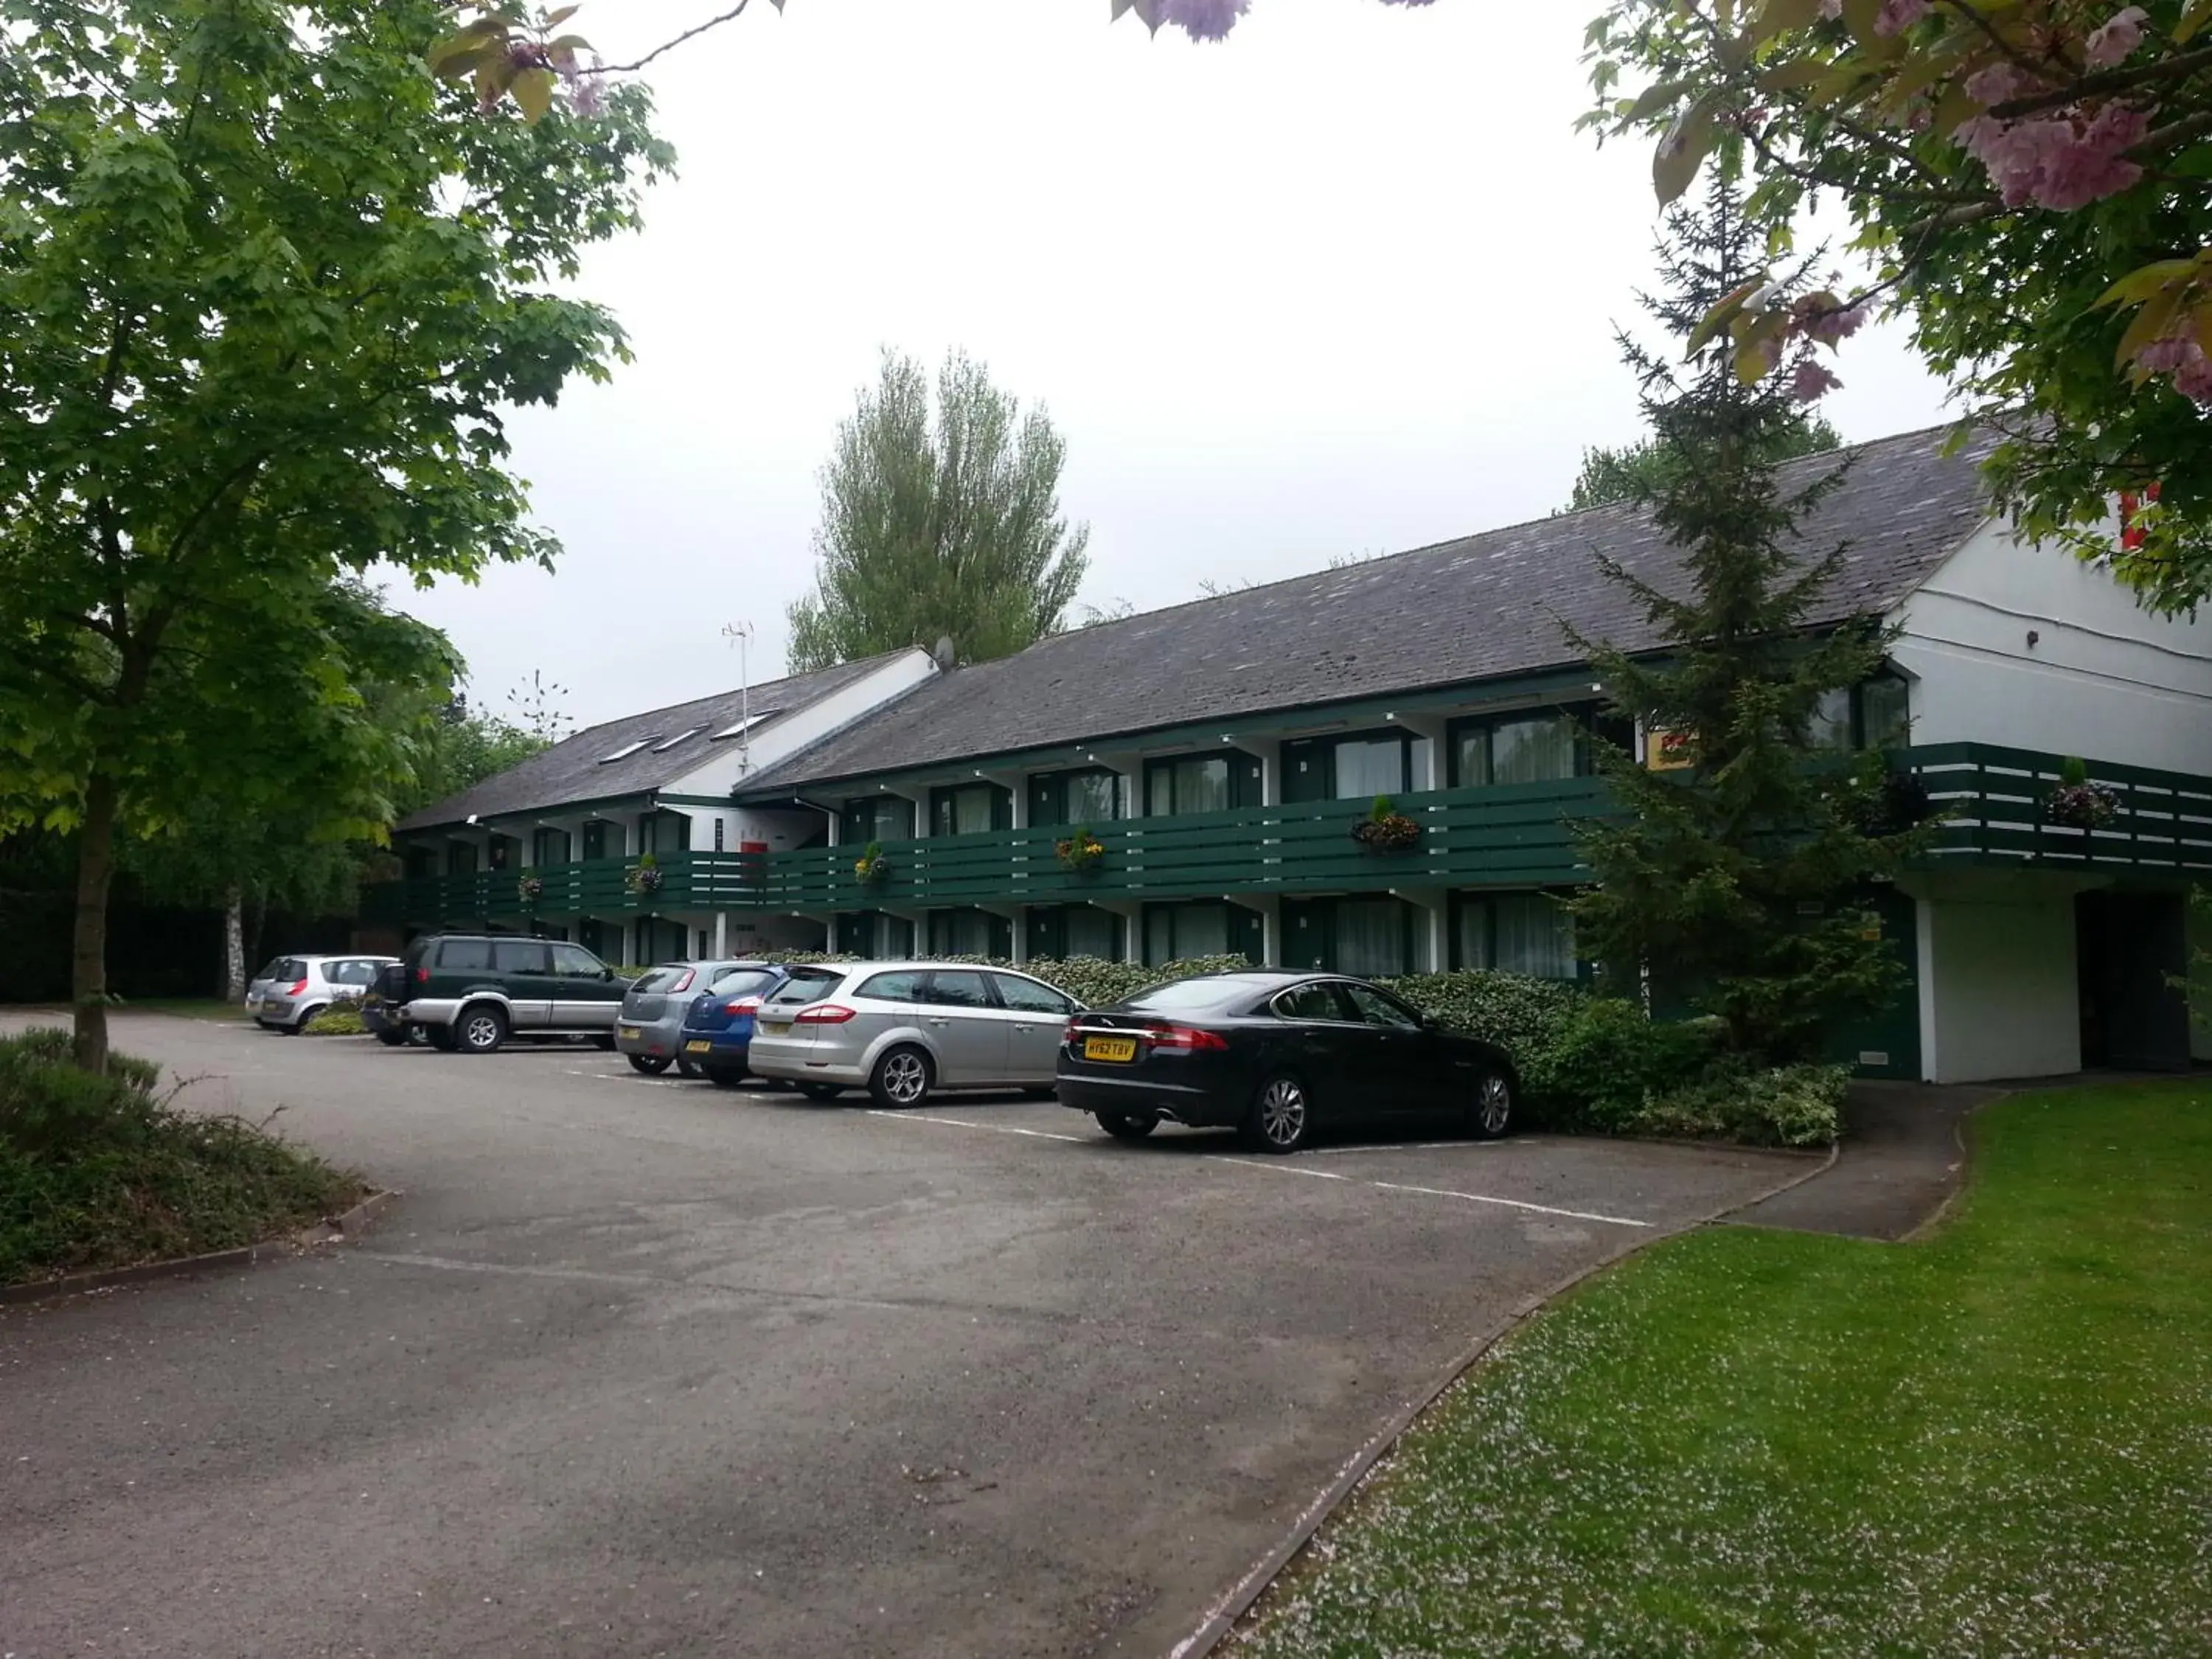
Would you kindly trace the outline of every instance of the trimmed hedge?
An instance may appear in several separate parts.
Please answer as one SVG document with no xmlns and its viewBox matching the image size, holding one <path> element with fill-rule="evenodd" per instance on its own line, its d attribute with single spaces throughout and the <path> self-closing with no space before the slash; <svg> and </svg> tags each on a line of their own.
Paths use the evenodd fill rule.
<svg viewBox="0 0 2212 1659">
<path fill-rule="evenodd" d="M 42 1028 L 0 1041 L 0 1285 L 235 1248 L 307 1226 L 356 1200 L 365 1188 L 359 1178 L 236 1118 L 210 1118 L 175 1110 L 157 1093 L 159 1069 L 145 1060 L 113 1054 L 105 1077 L 82 1072 L 70 1063 L 68 1032 Z"/>
<path fill-rule="evenodd" d="M 303 1034 L 309 1036 L 355 1036 L 366 1034 L 368 1029 L 358 1007 L 350 1004 L 337 1004 L 323 1010 L 305 1025 Z"/>
</svg>

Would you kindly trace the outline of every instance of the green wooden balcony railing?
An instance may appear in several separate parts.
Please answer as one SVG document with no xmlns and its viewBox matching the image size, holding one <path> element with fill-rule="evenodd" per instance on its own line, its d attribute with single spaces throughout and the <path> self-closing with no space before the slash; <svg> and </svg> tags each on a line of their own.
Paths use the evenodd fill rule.
<svg viewBox="0 0 2212 1659">
<path fill-rule="evenodd" d="M 1367 809 L 1357 801 L 1304 803 L 1091 825 L 1104 854 L 1089 871 L 1065 869 L 1054 852 L 1066 829 L 1031 829 L 882 843 L 884 874 L 865 884 L 854 871 L 858 847 L 820 847 L 770 854 L 682 853 L 658 854 L 659 886 L 639 885 L 635 857 L 412 880 L 368 890 L 363 911 L 369 920 L 413 925 L 521 923 L 531 918 L 751 910 L 803 914 L 993 904 L 1164 900 L 1224 896 L 1568 884 L 1583 878 L 1571 826 L 1604 809 L 1601 781 L 1583 779 L 1405 794 L 1396 805 L 1422 827 L 1419 844 L 1403 852 L 1369 853 L 1350 834 Z M 2061 777 L 2057 757 L 1973 744 L 1921 746 L 1893 757 L 1920 776 L 1935 804 L 1948 811 L 1929 862 L 2121 871 L 2187 877 L 2212 872 L 2212 780 L 2093 763 L 2088 775 L 2112 790 L 2118 807 L 2111 824 L 2087 831 L 2049 822 L 2044 804 Z M 543 883 L 534 900 L 522 897 L 524 875 Z"/>
</svg>

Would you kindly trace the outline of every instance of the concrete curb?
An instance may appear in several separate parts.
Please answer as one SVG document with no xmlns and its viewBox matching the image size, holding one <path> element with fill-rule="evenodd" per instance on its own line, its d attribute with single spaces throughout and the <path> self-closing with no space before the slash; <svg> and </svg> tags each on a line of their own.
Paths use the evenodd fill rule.
<svg viewBox="0 0 2212 1659">
<path fill-rule="evenodd" d="M 1817 1167 L 1796 1173 L 1748 1200 L 1706 1213 L 1657 1238 L 1632 1239 L 1545 1290 L 1523 1300 L 1510 1314 L 1478 1336 L 1429 1387 L 1390 1416 L 1338 1470 L 1327 1486 L 1295 1518 L 1287 1534 L 1208 1607 L 1198 1627 L 1169 1650 L 1167 1659 L 1203 1659 L 1212 1654 L 1292 1561 L 1303 1552 L 1328 1518 L 1396 1446 L 1404 1435 L 1443 1395 L 1461 1382 L 1499 1341 L 1541 1310 L 1595 1275 L 1657 1243 L 1720 1222 L 1737 1211 L 1762 1202 L 1833 1169 L 1841 1152 L 1838 1142 Z"/>
<path fill-rule="evenodd" d="M 328 1218 L 318 1226 L 240 1248 L 0 1287 L 0 1306 L 17 1305 L 189 1276 L 204 1272 L 244 1268 L 282 1259 L 294 1259 L 310 1250 L 349 1241 L 360 1236 L 404 1195 L 396 1190 L 379 1190 L 341 1214 Z"/>
</svg>

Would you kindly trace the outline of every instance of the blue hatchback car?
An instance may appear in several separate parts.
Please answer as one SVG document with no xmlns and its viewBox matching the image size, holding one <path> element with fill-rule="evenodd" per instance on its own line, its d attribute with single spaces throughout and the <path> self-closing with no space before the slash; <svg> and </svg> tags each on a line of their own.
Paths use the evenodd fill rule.
<svg viewBox="0 0 2212 1659">
<path fill-rule="evenodd" d="M 763 1000 L 793 981 L 817 982 L 824 994 L 844 978 L 844 969 L 759 963 L 734 964 L 693 999 L 683 1018 L 679 1054 L 716 1085 L 733 1088 L 749 1074 L 748 1057 L 757 1013 Z"/>
</svg>

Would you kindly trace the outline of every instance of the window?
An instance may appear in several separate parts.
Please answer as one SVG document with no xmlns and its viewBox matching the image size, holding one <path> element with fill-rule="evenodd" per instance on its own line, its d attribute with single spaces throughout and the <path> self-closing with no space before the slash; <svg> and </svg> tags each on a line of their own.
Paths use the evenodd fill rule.
<svg viewBox="0 0 2212 1659">
<path fill-rule="evenodd" d="M 772 971 L 753 969 L 746 969 L 727 973 L 714 980 L 708 988 L 713 995 L 726 997 L 739 997 L 760 994 L 776 982 L 776 976 Z"/>
<path fill-rule="evenodd" d="M 508 974 L 545 974 L 550 971 L 550 952 L 546 945 L 536 940 L 502 939 L 492 942 L 492 964 L 494 971 Z"/>
<path fill-rule="evenodd" d="M 841 839 L 846 843 L 864 847 L 867 842 L 911 839 L 914 835 L 914 803 L 904 797 L 884 793 L 847 800 L 842 813 Z"/>
<path fill-rule="evenodd" d="M 1338 971 L 1366 976 L 1401 974 L 1407 969 L 1407 920 L 1405 905 L 1395 897 L 1340 900 L 1335 906 L 1334 965 Z"/>
<path fill-rule="evenodd" d="M 647 994 L 672 994 L 685 988 L 692 970 L 680 965 L 665 965 L 654 969 L 636 979 L 632 988 L 636 992 Z"/>
<path fill-rule="evenodd" d="M 1368 1025 L 1403 1031 L 1417 1031 L 1424 1029 L 1420 1018 L 1397 1002 L 1367 986 L 1347 984 L 1337 988 L 1347 998 L 1358 1018 Z"/>
<path fill-rule="evenodd" d="M 279 959 L 272 965 L 267 977 L 273 979 L 295 981 L 307 977 L 307 965 L 301 959 L 287 957 Z"/>
<path fill-rule="evenodd" d="M 1295 741 L 1284 744 L 1284 798 L 1289 801 L 1371 799 L 1378 795 L 1395 795 L 1410 787 L 1410 735 L 1398 730 Z"/>
<path fill-rule="evenodd" d="M 767 720 L 775 717 L 781 710 L 771 708 L 764 710 L 754 710 L 739 720 L 714 732 L 709 741 L 723 741 L 743 735 Z"/>
<path fill-rule="evenodd" d="M 1231 923 L 1228 906 L 1218 902 L 1150 907 L 1146 912 L 1146 963 L 1155 966 L 1231 953 Z"/>
<path fill-rule="evenodd" d="M 1094 957 L 1104 960 L 1119 960 L 1122 939 L 1120 916 L 1093 906 L 1073 906 L 1063 912 L 1061 950 L 1066 956 Z"/>
<path fill-rule="evenodd" d="M 442 970 L 488 971 L 491 964 L 491 940 L 481 939 L 454 939 L 444 941 L 439 949 L 438 965 Z"/>
<path fill-rule="evenodd" d="M 560 829 L 541 828 L 535 830 L 532 836 L 532 866 L 544 866 L 568 862 L 570 837 L 568 832 Z"/>
<path fill-rule="evenodd" d="M 1405 740 L 1395 737 L 1380 739 L 1357 739 L 1340 741 L 1334 747 L 1335 787 L 1333 793 L 1337 799 L 1365 799 L 1402 792 L 1408 787 Z"/>
<path fill-rule="evenodd" d="M 1011 939 L 1006 939 L 1005 950 L 995 949 L 1000 920 L 978 909 L 957 909 L 935 911 L 930 916 L 931 951 L 938 956 L 979 956 L 1011 955 Z"/>
<path fill-rule="evenodd" d="M 1002 1006 L 1009 1010 L 1065 1017 L 1076 1012 L 1077 1006 L 1071 999 L 1048 987 L 1021 976 L 1000 973 L 990 975 Z"/>
<path fill-rule="evenodd" d="M 1823 693 L 1808 724 L 1808 740 L 1810 747 L 1848 752 L 1856 747 L 1852 715 L 1852 694 L 1848 688 L 1835 688 Z"/>
<path fill-rule="evenodd" d="M 623 840 L 620 825 L 611 825 L 608 821 L 593 819 L 584 823 L 581 833 L 583 860 L 594 860 L 623 854 Z M 611 838 L 608 832 L 611 828 L 616 832 Z M 611 850 L 609 844 L 611 839 L 613 844 Z"/>
<path fill-rule="evenodd" d="M 1207 976 L 1175 981 L 1146 989 L 1127 1000 L 1126 1006 L 1132 1010 L 1162 1012 L 1186 1012 L 1201 1010 L 1231 1011 L 1261 988 L 1252 981 L 1228 976 Z"/>
<path fill-rule="evenodd" d="M 1841 752 L 1899 747 L 1910 743 L 1910 697 L 1908 683 L 1895 673 L 1882 672 L 1854 688 L 1832 690 L 1824 694 L 1808 725 L 1808 740 L 1814 748 Z"/>
<path fill-rule="evenodd" d="M 1003 826 L 1002 791 L 988 782 L 938 789 L 932 792 L 933 835 L 941 836 L 986 833 Z"/>
<path fill-rule="evenodd" d="M 1556 781 L 1586 774 L 1590 768 L 1576 712 L 1559 709 L 1522 713 L 1455 725 L 1453 734 L 1454 785 L 1464 787 Z"/>
<path fill-rule="evenodd" d="M 1313 983 L 1290 988 L 1274 999 L 1271 1006 L 1277 1016 L 1288 1020 L 1345 1022 L 1346 1016 L 1333 988 L 1325 984 Z"/>
<path fill-rule="evenodd" d="M 768 1000 L 770 1006 L 802 1006 L 821 1000 L 843 982 L 844 975 L 840 974 L 831 977 L 818 978 L 795 975 Z"/>
<path fill-rule="evenodd" d="M 1250 800 L 1238 800 L 1238 769 L 1228 755 L 1187 756 L 1146 763 L 1146 816 L 1167 816 L 1227 811 L 1237 805 L 1257 805 L 1255 788 Z M 1236 758 L 1240 763 L 1249 757 L 1239 756 Z"/>
<path fill-rule="evenodd" d="M 474 873 L 477 867 L 478 848 L 472 843 L 456 841 L 448 844 L 447 873 L 453 875 Z"/>
<path fill-rule="evenodd" d="M 1460 908 L 1457 927 L 1458 965 L 1464 969 L 1486 969 L 1546 979 L 1573 979 L 1576 975 L 1576 953 L 1572 915 L 1551 895 L 1537 892 L 1489 896 L 1465 900 Z"/>
<path fill-rule="evenodd" d="M 555 941 L 549 947 L 551 952 L 553 972 L 562 975 L 594 978 L 605 978 L 609 971 L 605 964 L 592 953 L 579 945 Z"/>
<path fill-rule="evenodd" d="M 348 960 L 325 964 L 325 975 L 326 981 L 334 985 L 354 986 L 367 986 L 374 981 L 378 965 L 367 961 Z"/>
<path fill-rule="evenodd" d="M 987 975 L 978 970 L 945 970 L 930 973 L 922 1001 L 933 1006 L 982 1009 L 994 1006 Z"/>
<path fill-rule="evenodd" d="M 925 1000 L 924 991 L 925 973 L 915 971 L 898 971 L 873 975 L 859 986 L 855 994 L 881 1000 L 907 1003 L 918 1003 Z"/>
<path fill-rule="evenodd" d="M 713 848 L 717 854 L 725 851 L 725 820 L 718 816 L 714 821 L 713 841 Z"/>
<path fill-rule="evenodd" d="M 688 815 L 663 809 L 657 809 L 641 816 L 639 825 L 639 846 L 641 852 L 652 852 L 657 854 L 685 851 L 689 848 L 690 819 Z"/>
<path fill-rule="evenodd" d="M 601 757 L 600 763 L 605 764 L 620 761 L 639 751 L 654 740 L 653 736 L 647 736 L 625 744 Z"/>
<path fill-rule="evenodd" d="M 682 731 L 656 744 L 653 749 L 654 753 L 666 752 L 697 732 L 701 728 L 695 726 Z"/>
</svg>

